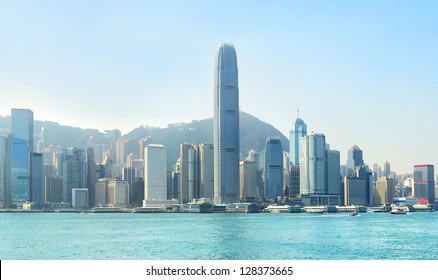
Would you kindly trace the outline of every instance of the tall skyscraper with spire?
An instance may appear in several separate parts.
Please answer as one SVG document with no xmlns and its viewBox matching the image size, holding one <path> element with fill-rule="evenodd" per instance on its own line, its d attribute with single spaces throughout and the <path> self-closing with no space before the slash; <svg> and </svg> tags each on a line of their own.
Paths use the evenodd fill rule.
<svg viewBox="0 0 438 280">
<path fill-rule="evenodd" d="M 233 203 L 239 201 L 239 102 L 238 73 L 236 52 L 233 45 L 229 43 L 222 43 L 219 48 L 216 56 L 214 76 L 214 203 Z"/>
<path fill-rule="evenodd" d="M 302 119 L 299 118 L 299 110 L 297 113 L 297 118 L 290 131 L 290 159 L 291 165 L 299 165 L 299 152 L 300 138 L 306 136 L 307 134 L 307 126 Z"/>
</svg>

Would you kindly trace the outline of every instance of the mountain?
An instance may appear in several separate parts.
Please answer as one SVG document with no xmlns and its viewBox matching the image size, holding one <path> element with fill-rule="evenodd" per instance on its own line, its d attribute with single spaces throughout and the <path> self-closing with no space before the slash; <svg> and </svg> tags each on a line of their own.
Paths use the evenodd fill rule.
<svg viewBox="0 0 438 280">
<path fill-rule="evenodd" d="M 137 140 L 150 137 L 153 144 L 162 144 L 167 147 L 168 161 L 168 166 L 172 166 L 179 157 L 179 146 L 183 143 L 190 143 L 197 144 L 206 142 L 213 143 L 213 118 L 201 120 L 195 120 L 187 124 L 169 124 L 167 128 L 159 128 L 139 127 L 123 136 Z M 47 121 L 35 121 L 34 124 L 35 139 L 43 126 L 44 127 L 46 136 L 47 144 L 51 144 L 55 146 L 84 148 L 91 135 L 96 143 L 110 144 L 110 139 L 107 134 L 99 132 L 97 129 L 83 129 L 75 127 L 61 125 L 55 122 Z M 279 137 L 285 151 L 289 151 L 289 141 L 283 134 L 274 127 L 245 112 L 240 112 L 240 149 L 241 157 L 245 158 L 251 148 L 263 152 L 267 137 Z M 4 117 L 0 116 L 0 133 L 5 134 L 5 131 L 10 130 L 10 116 Z"/>
<path fill-rule="evenodd" d="M 190 143 L 197 144 L 206 142 L 213 143 L 213 118 L 194 121 L 188 124 L 178 125 L 170 125 L 166 128 L 151 128 L 141 127 L 137 128 L 125 135 L 127 138 L 139 139 L 150 137 L 153 144 L 162 144 L 167 147 L 168 159 L 173 165 L 179 156 L 179 146 L 183 143 Z M 241 157 L 245 158 L 251 148 L 259 151 L 264 151 L 265 142 L 268 137 L 279 137 L 282 143 L 283 150 L 289 151 L 289 140 L 283 134 L 270 124 L 266 123 L 247 113 L 240 111 L 240 149 Z"/>
</svg>

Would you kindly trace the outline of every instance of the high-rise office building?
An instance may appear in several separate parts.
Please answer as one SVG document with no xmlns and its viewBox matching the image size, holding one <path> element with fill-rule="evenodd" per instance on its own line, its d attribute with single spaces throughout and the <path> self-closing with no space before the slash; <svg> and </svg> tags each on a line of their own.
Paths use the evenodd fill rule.
<svg viewBox="0 0 438 280">
<path fill-rule="evenodd" d="M 198 144 L 199 158 L 199 166 L 200 186 L 199 195 L 201 198 L 214 199 L 214 146 L 208 143 Z"/>
<path fill-rule="evenodd" d="M 190 202 L 194 199 L 198 198 L 199 184 L 198 168 L 199 162 L 197 159 L 197 150 L 193 145 L 189 144 L 181 144 L 180 147 L 180 203 L 186 203 Z"/>
<path fill-rule="evenodd" d="M 233 45 L 228 43 L 222 43 L 219 48 L 216 56 L 214 76 L 214 177 L 214 194 L 216 203 L 234 203 L 239 201 L 239 187 L 240 183 L 239 176 L 239 100 L 238 73 L 236 52 Z"/>
<path fill-rule="evenodd" d="M 167 200 L 167 175 L 166 150 L 165 146 L 157 144 L 149 144 L 145 149 L 144 153 L 145 157 L 144 161 L 145 165 L 144 170 L 144 199 L 147 205 L 147 201 L 158 200 Z"/>
<path fill-rule="evenodd" d="M 77 208 L 88 208 L 89 206 L 89 190 L 85 188 L 73 188 L 72 191 L 72 207 Z"/>
<path fill-rule="evenodd" d="M 204 143 L 202 144 L 180 144 L 180 157 L 178 161 L 178 170 L 180 182 L 178 183 L 179 187 L 179 198 L 181 203 L 185 203 L 190 202 L 194 199 L 204 198 L 211 201 L 214 197 L 214 153 L 213 144 Z M 172 181 L 172 174 L 170 174 L 169 183 Z M 171 185 L 174 185 L 173 181 Z"/>
<path fill-rule="evenodd" d="M 132 156 L 135 160 L 136 159 L 140 157 L 140 153 L 139 148 L 140 150 L 140 146 L 139 142 L 133 139 L 129 139 L 123 142 L 123 153 L 122 158 L 123 162 L 121 163 L 126 163 L 128 155 L 132 154 Z"/>
<path fill-rule="evenodd" d="M 11 133 L 17 137 L 23 139 L 28 142 L 29 148 L 29 154 L 33 153 L 33 125 L 34 119 L 33 112 L 28 109 L 17 109 L 13 108 L 15 109 L 11 109 Z"/>
<path fill-rule="evenodd" d="M 374 196 L 374 181 L 372 173 L 367 170 L 365 166 L 361 166 L 355 169 L 354 175 L 344 177 L 344 188 L 343 199 L 344 205 L 352 205 L 350 204 L 359 205 L 364 205 L 373 204 Z"/>
<path fill-rule="evenodd" d="M 387 160 L 384 164 L 383 169 L 383 176 L 385 177 L 389 177 L 391 175 L 391 171 L 390 164 Z"/>
<path fill-rule="evenodd" d="M 348 152 L 347 164 L 348 172 L 348 176 L 350 176 L 354 174 L 354 171 L 356 168 L 364 165 L 363 157 L 363 153 L 361 149 L 356 145 L 353 145 Z"/>
<path fill-rule="evenodd" d="M 382 169 L 378 164 L 374 163 L 373 168 L 373 175 L 375 182 L 378 178 L 382 177 Z"/>
<path fill-rule="evenodd" d="M 108 191 L 108 199 L 107 204 L 109 204 L 113 206 L 120 206 L 125 207 L 129 205 L 130 203 L 130 198 L 129 200 L 130 194 L 130 186 L 128 182 L 127 181 L 115 180 L 110 180 L 107 185 Z"/>
<path fill-rule="evenodd" d="M 310 134 L 300 139 L 300 190 L 301 194 L 327 194 L 326 173 L 326 143 L 324 134 Z"/>
<path fill-rule="evenodd" d="M 290 131 L 290 135 L 289 139 L 290 143 L 290 153 L 289 151 L 291 165 L 298 165 L 300 164 L 299 153 L 300 139 L 308 134 L 307 133 L 307 126 L 304 122 L 303 120 L 298 117 L 297 118 Z"/>
<path fill-rule="evenodd" d="M 374 191 L 374 204 L 378 205 L 387 204 L 392 204 L 394 199 L 395 186 L 395 182 L 394 179 L 387 177 L 380 177 L 376 182 L 376 187 Z"/>
<path fill-rule="evenodd" d="M 435 196 L 434 168 L 434 166 L 429 164 L 422 164 L 420 165 L 414 165 L 414 184 L 413 195 L 418 198 L 419 202 L 434 204 Z"/>
<path fill-rule="evenodd" d="M 107 205 L 109 200 L 108 187 L 109 181 L 111 180 L 105 179 L 99 179 L 95 184 L 95 199 L 93 203 L 95 205 L 99 207 Z"/>
<path fill-rule="evenodd" d="M 8 138 L 6 137 L 0 137 L 0 208 L 4 208 L 11 202 L 7 200 L 10 195 L 7 191 L 7 173 L 8 151 Z"/>
<path fill-rule="evenodd" d="M 340 169 L 340 155 L 339 151 L 330 150 L 326 144 L 325 138 L 324 134 L 313 134 L 313 133 L 300 139 L 300 192 L 304 204 L 309 205 L 339 205 L 340 203 L 341 184 Z"/>
<path fill-rule="evenodd" d="M 22 203 L 31 199 L 31 190 L 32 177 L 31 170 L 32 162 L 31 164 L 33 149 L 33 112 L 28 109 L 19 109 L 13 108 L 11 111 L 11 131 L 12 135 L 9 142 L 10 146 L 10 171 L 10 175 L 7 188 L 10 189 L 13 204 L 21 205 Z"/>
<path fill-rule="evenodd" d="M 48 203 L 52 202 L 53 203 L 59 203 L 63 201 L 62 190 L 62 177 L 58 177 L 46 176 L 44 178 L 44 201 Z"/>
<path fill-rule="evenodd" d="M 86 188 L 86 158 L 85 151 L 81 149 L 73 148 L 68 148 L 63 154 L 62 168 L 63 186 L 63 201 L 68 203 L 72 203 L 72 189 L 75 188 L 81 189 Z"/>
<path fill-rule="evenodd" d="M 31 163 L 32 163 L 31 170 L 31 175 L 32 180 L 31 185 L 32 186 L 31 191 L 31 201 L 40 206 L 44 201 L 44 191 L 43 160 L 42 153 L 33 153 Z"/>
<path fill-rule="evenodd" d="M 367 199 L 367 186 L 366 179 L 352 176 L 347 176 L 349 177 L 344 177 L 344 205 L 364 205 L 368 204 Z"/>
<path fill-rule="evenodd" d="M 289 153 L 285 151 L 283 151 L 283 188 L 285 191 L 287 187 L 288 191 L 289 191 L 289 185 L 288 187 L 289 180 L 290 164 L 290 160 Z"/>
<path fill-rule="evenodd" d="M 326 150 L 327 172 L 326 170 L 327 182 L 327 194 L 334 195 L 340 195 L 341 193 L 341 188 L 340 165 L 340 153 L 339 151 L 331 150 Z"/>
<path fill-rule="evenodd" d="M 289 179 L 289 196 L 292 198 L 296 198 L 299 196 L 300 192 L 300 166 L 298 165 L 292 165 L 290 166 Z"/>
<path fill-rule="evenodd" d="M 253 202 L 259 198 L 259 191 L 257 187 L 257 167 L 255 162 L 247 160 L 240 162 L 240 198 L 242 201 Z"/>
<path fill-rule="evenodd" d="M 283 151 L 281 142 L 279 138 L 267 138 L 265 145 L 265 153 L 264 160 L 265 164 L 264 173 L 264 198 L 276 198 L 279 196 L 283 196 Z"/>
<path fill-rule="evenodd" d="M 95 198 L 95 183 L 97 178 L 96 177 L 96 168 L 94 148 L 88 147 L 86 153 L 86 158 L 87 156 L 86 163 L 87 169 L 86 186 L 89 190 L 88 195 L 89 200 L 88 204 L 91 208 L 92 207 L 94 206 Z"/>
<path fill-rule="evenodd" d="M 11 196 L 11 202 L 16 205 L 20 207 L 23 203 L 30 200 L 30 194 L 31 190 L 30 185 L 30 171 L 29 167 L 31 166 L 30 162 L 29 151 L 29 142 L 24 139 L 14 136 L 16 135 L 10 134 L 8 141 L 8 165 L 6 174 L 7 176 L 7 184 L 8 192 Z"/>
</svg>

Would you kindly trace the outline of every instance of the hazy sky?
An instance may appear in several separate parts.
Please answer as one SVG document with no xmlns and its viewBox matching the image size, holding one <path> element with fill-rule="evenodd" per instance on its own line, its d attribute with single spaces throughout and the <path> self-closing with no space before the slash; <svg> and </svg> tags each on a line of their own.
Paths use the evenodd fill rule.
<svg viewBox="0 0 438 280">
<path fill-rule="evenodd" d="M 36 120 L 49 120 L 78 127 L 105 129 L 120 128 L 124 134 L 141 125 L 166 127 L 168 123 L 188 122 L 213 116 L 213 82 L 214 60 L 219 43 L 232 41 L 237 51 L 241 109 L 275 126 L 288 137 L 290 128 L 299 108 L 301 118 L 307 123 L 309 131 L 324 133 L 332 148 L 341 151 L 341 163 L 346 163 L 346 151 L 355 143 L 364 151 L 364 159 L 371 167 L 375 161 L 381 166 L 388 159 L 393 170 L 400 172 L 412 172 L 412 165 L 422 163 L 438 164 L 438 133 L 436 128 L 438 92 L 438 1 L 290 1 L 222 1 L 77 1 L 32 1 L 0 1 L 0 115 L 10 115 L 10 107 L 33 109 Z"/>
</svg>

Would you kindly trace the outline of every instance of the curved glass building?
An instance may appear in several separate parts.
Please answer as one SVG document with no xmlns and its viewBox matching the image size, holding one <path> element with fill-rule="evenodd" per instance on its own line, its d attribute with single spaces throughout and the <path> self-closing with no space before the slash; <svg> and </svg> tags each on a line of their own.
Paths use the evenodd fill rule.
<svg viewBox="0 0 438 280">
<path fill-rule="evenodd" d="M 236 52 L 233 45 L 229 43 L 222 43 L 217 51 L 214 75 L 214 202 L 218 204 L 227 203 L 234 203 L 239 201 L 239 100 L 238 77 L 237 61 Z"/>
</svg>

